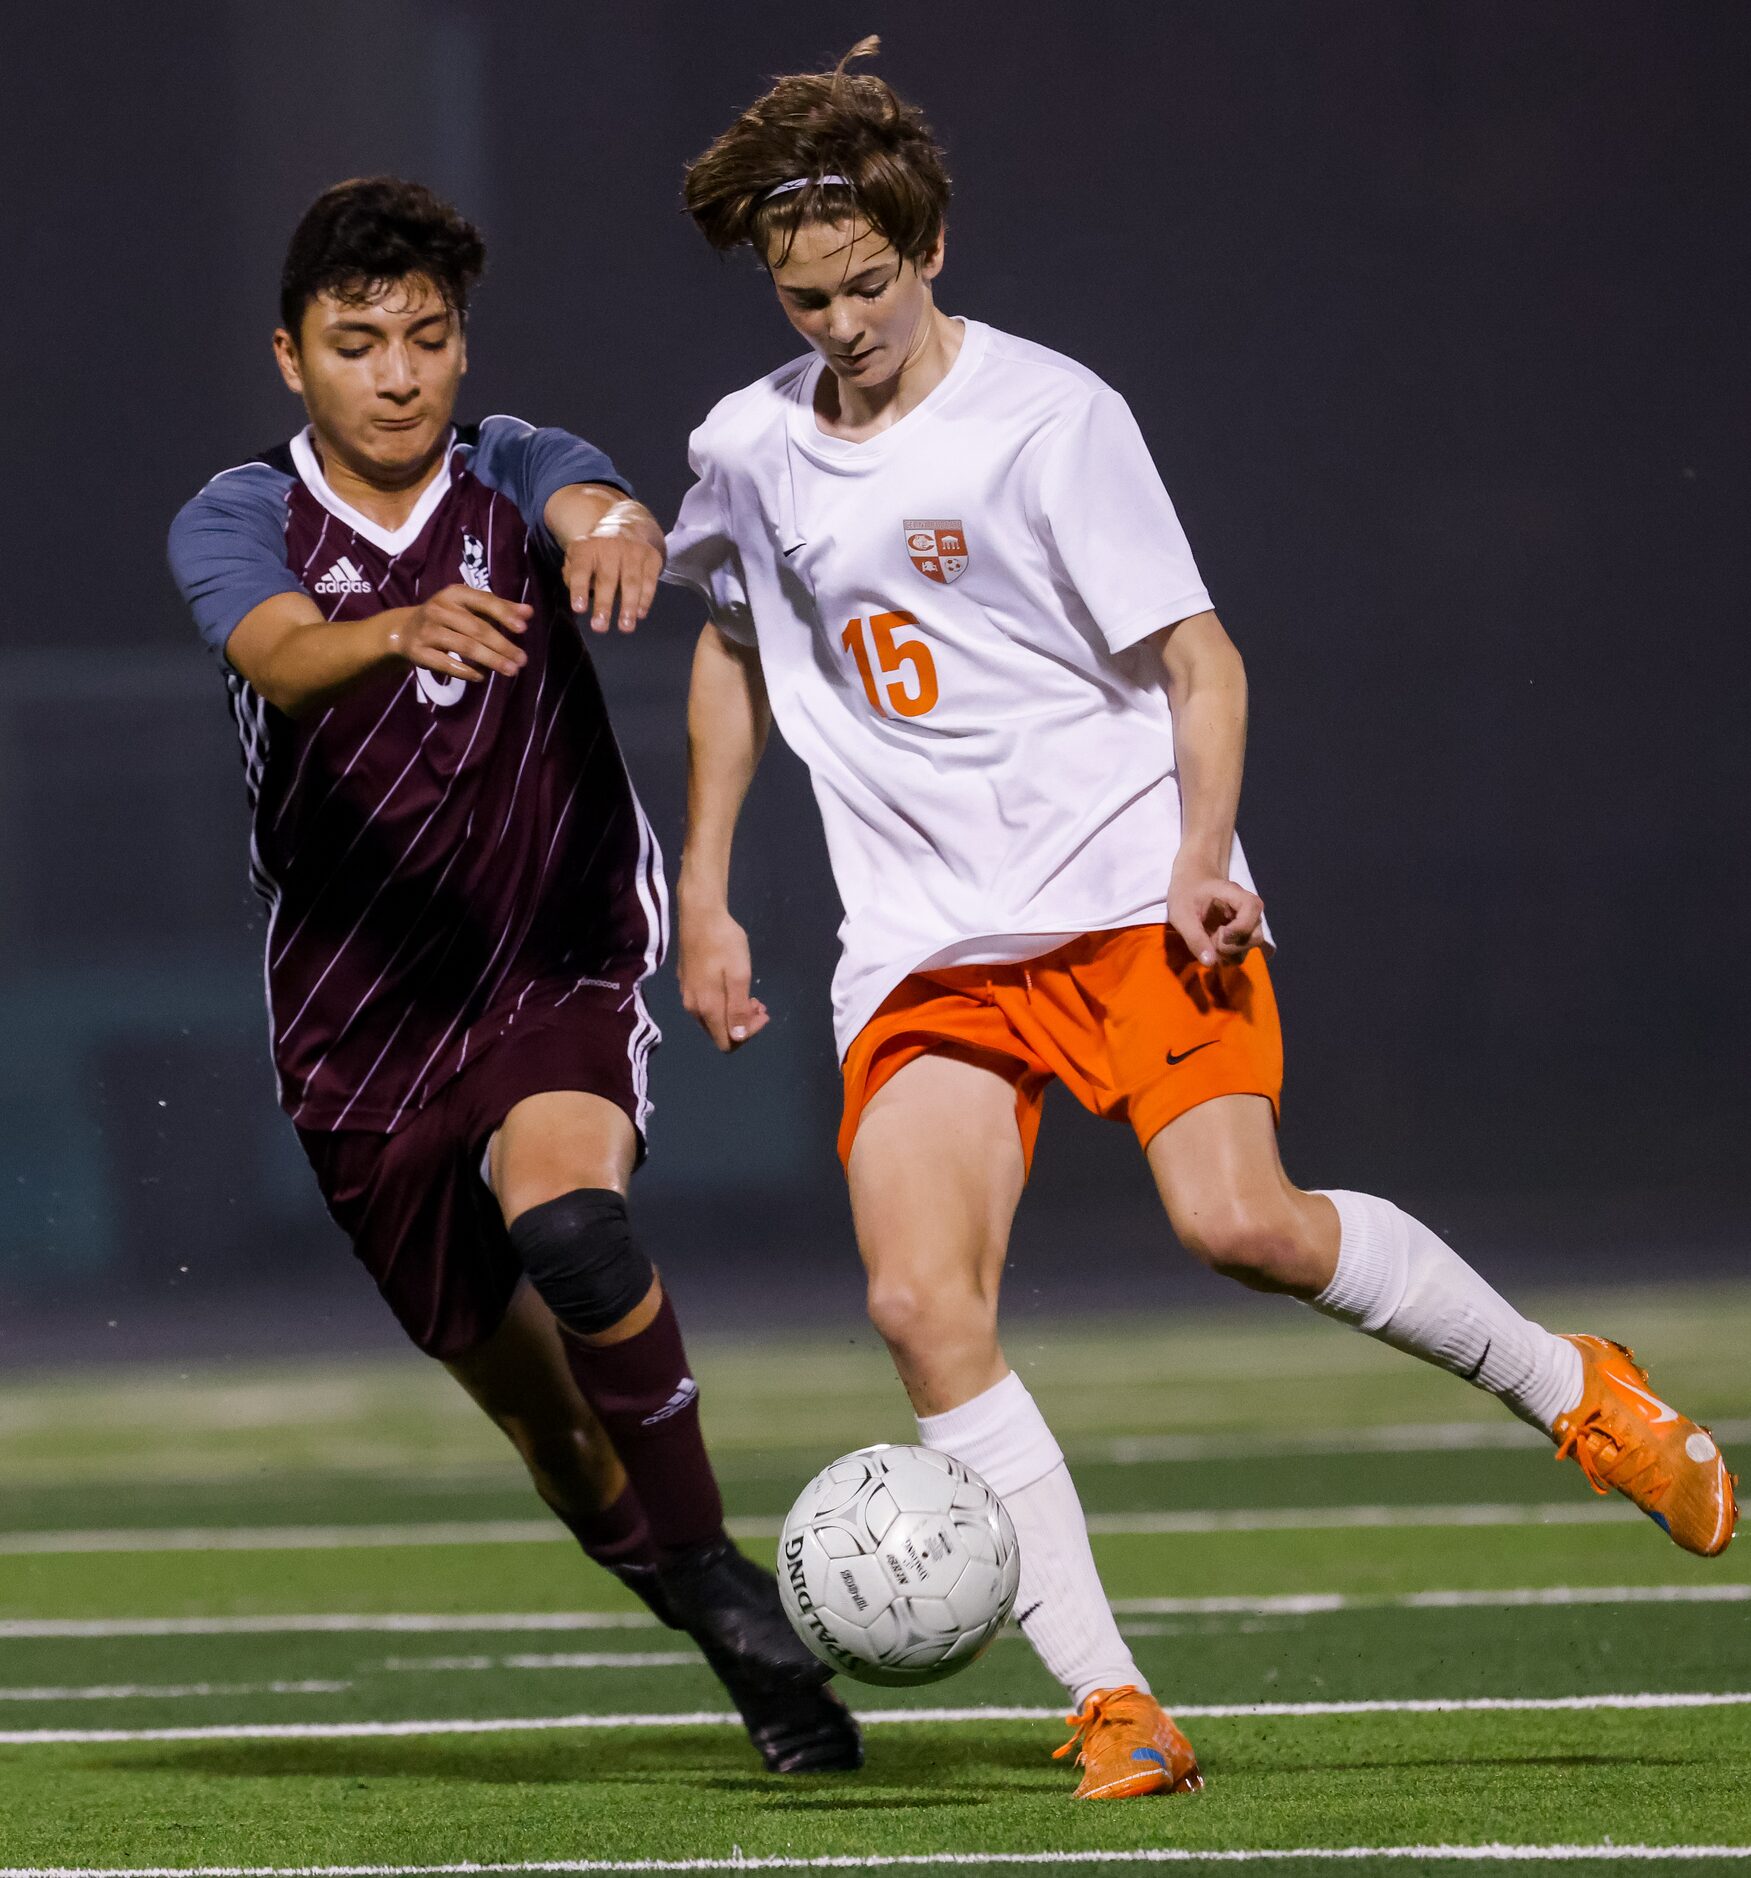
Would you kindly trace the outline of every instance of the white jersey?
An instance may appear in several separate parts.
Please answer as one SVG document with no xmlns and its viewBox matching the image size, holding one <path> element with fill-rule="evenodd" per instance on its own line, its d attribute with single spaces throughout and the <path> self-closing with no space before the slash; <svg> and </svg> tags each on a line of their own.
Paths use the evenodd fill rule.
<svg viewBox="0 0 1751 1878">
<path fill-rule="evenodd" d="M 1034 957 L 1081 933 L 1160 921 L 1181 829 L 1171 718 L 1159 656 L 1141 641 L 1211 605 L 1173 507 L 1126 402 L 1090 371 L 1051 351 L 967 319 L 961 350 L 941 384 L 891 428 L 856 444 L 822 433 L 813 410 L 821 362 L 813 353 L 721 401 L 689 441 L 695 481 L 670 536 L 666 579 L 697 590 L 725 635 L 758 647 L 775 722 L 811 772 L 844 911 L 833 1007 L 840 1056 L 893 988 L 920 966 Z M 1251 885 L 1237 842 L 1233 877 Z"/>
</svg>

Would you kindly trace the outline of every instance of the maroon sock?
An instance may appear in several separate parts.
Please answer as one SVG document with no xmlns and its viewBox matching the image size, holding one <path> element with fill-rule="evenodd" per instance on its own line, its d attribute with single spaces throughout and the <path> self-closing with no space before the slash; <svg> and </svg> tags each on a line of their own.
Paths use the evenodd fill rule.
<svg viewBox="0 0 1751 1878">
<path fill-rule="evenodd" d="M 597 1564 L 611 1571 L 654 1567 L 658 1563 L 649 1524 L 635 1490 L 629 1483 L 609 1506 L 592 1512 L 576 1513 L 548 1502 L 552 1511 L 575 1536 L 586 1555 Z"/>
<path fill-rule="evenodd" d="M 665 1294 L 654 1320 L 636 1335 L 605 1347 L 583 1345 L 570 1335 L 565 1340 L 573 1376 L 604 1427 L 644 1511 L 656 1553 L 662 1562 L 722 1535 L 723 1504 L 701 1434 L 698 1395 L 671 1302 Z"/>
</svg>

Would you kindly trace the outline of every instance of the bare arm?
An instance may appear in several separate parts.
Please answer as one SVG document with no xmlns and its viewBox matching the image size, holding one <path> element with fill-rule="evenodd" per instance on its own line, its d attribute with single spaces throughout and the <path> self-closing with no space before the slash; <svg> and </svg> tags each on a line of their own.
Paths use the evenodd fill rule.
<svg viewBox="0 0 1751 1878">
<path fill-rule="evenodd" d="M 688 704 L 689 756 L 686 836 L 678 885 L 681 990 L 685 1007 L 703 1025 L 721 1051 L 729 1051 L 752 1038 L 769 1021 L 765 1006 L 751 995 L 751 959 L 746 931 L 729 915 L 728 900 L 731 851 L 736 824 L 770 730 L 770 712 L 757 650 L 737 644 L 708 621 L 695 650 Z"/>
<path fill-rule="evenodd" d="M 477 683 L 491 670 L 513 678 L 527 660 L 511 636 L 523 634 L 533 608 L 459 583 L 445 588 L 416 607 L 393 609 L 356 621 L 330 622 L 307 593 L 280 594 L 246 613 L 225 644 L 226 657 L 261 695 L 294 718 L 323 705 L 372 672 L 400 661 Z M 648 510 L 608 485 L 572 484 L 557 490 L 547 503 L 543 517 L 565 555 L 565 578 L 575 612 L 590 611 L 595 631 L 607 631 L 618 596 L 621 630 L 630 631 L 647 614 L 663 564 L 663 533 Z"/>
<path fill-rule="evenodd" d="M 289 716 L 298 717 L 340 695 L 375 670 L 400 662 L 478 683 L 489 669 L 513 678 L 527 657 L 507 634 L 521 635 L 533 609 L 456 583 L 416 607 L 392 609 L 356 621 L 330 622 L 308 593 L 283 593 L 258 605 L 242 618 L 225 644 L 225 657 L 256 691 Z"/>
<path fill-rule="evenodd" d="M 1160 645 L 1172 713 L 1182 812 L 1182 834 L 1168 889 L 1168 918 L 1197 959 L 1205 965 L 1237 962 L 1258 939 L 1263 910 L 1259 896 L 1229 878 L 1230 859 L 1244 764 L 1247 711 L 1247 687 L 1243 660 L 1213 611 L 1191 616 L 1168 630 Z"/>
</svg>

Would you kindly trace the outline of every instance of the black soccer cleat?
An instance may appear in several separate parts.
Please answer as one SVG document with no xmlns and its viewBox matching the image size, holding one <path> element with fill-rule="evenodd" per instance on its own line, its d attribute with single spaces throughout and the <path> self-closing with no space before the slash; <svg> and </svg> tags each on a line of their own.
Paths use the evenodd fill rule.
<svg viewBox="0 0 1751 1878">
<path fill-rule="evenodd" d="M 739 1710 L 750 1739 L 771 1774 L 801 1774 L 857 1771 L 864 1763 L 860 1726 L 836 1693 L 827 1687 L 774 1692 L 753 1688 L 715 1648 L 703 1646 L 705 1656 Z"/>
<path fill-rule="evenodd" d="M 691 1634 L 739 1701 L 741 1693 L 774 1695 L 819 1689 L 833 1672 L 805 1646 L 783 1611 L 774 1577 L 742 1555 L 727 1538 L 704 1545 L 657 1572 L 658 1590 L 670 1622 Z"/>
</svg>

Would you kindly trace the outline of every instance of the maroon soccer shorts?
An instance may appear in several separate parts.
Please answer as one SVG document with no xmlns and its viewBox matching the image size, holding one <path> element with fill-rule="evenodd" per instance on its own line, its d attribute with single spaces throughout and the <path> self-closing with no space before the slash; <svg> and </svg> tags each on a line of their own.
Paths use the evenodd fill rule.
<svg viewBox="0 0 1751 1878">
<path fill-rule="evenodd" d="M 411 1340 L 428 1355 L 445 1360 L 460 1357 L 484 1342 L 500 1325 L 522 1274 L 494 1196 L 483 1177 L 482 1161 L 488 1142 L 516 1102 L 538 1093 L 581 1090 L 620 1106 L 638 1131 L 642 1159 L 646 1067 L 658 1034 L 637 1000 L 618 988 L 583 986 L 556 1008 L 522 1014 L 397 1133 L 298 1130 L 329 1210 Z"/>
</svg>

